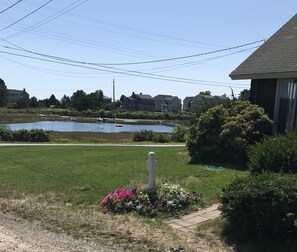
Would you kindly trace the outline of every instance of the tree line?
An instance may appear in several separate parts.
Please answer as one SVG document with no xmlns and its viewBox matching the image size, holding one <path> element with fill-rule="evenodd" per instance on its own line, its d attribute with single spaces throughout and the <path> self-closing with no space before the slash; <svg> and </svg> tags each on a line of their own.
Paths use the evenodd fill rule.
<svg viewBox="0 0 297 252">
<path fill-rule="evenodd" d="M 0 106 L 8 106 L 16 108 L 27 108 L 32 107 L 30 108 L 45 107 L 52 107 L 70 109 L 74 109 L 80 111 L 91 109 L 103 109 L 110 110 L 112 105 L 111 103 L 104 100 L 104 94 L 102 90 L 97 90 L 88 94 L 82 90 L 78 90 L 70 96 L 64 95 L 59 101 L 53 93 L 49 98 L 43 99 L 38 99 L 34 96 L 30 98 L 24 97 L 20 98 L 14 103 L 10 104 L 7 96 L 8 92 L 7 86 L 4 81 L 0 77 Z"/>
</svg>

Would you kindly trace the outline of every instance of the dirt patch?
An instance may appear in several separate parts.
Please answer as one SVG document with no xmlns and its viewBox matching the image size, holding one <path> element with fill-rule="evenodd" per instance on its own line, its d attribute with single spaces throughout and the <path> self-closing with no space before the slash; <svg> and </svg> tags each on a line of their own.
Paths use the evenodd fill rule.
<svg viewBox="0 0 297 252">
<path fill-rule="evenodd" d="M 181 246 L 188 251 L 231 251 L 218 237 L 211 233 L 206 233 L 201 236 L 193 232 L 185 233 L 174 230 L 160 220 L 145 218 L 140 217 L 134 214 L 113 215 L 101 213 L 96 206 L 87 209 L 83 208 L 73 208 L 69 205 L 49 204 L 42 200 L 43 197 L 33 197 L 29 200 L 27 196 L 27 200 L 15 200 L 0 199 L 0 209 L 11 212 L 23 218 L 31 220 L 34 224 L 42 227 L 48 230 L 69 235 L 72 237 L 78 238 L 82 241 L 86 240 L 96 244 L 104 244 L 104 246 L 109 246 L 109 244 L 120 244 L 121 249 L 129 251 L 168 251 L 170 247 L 177 248 Z"/>
</svg>

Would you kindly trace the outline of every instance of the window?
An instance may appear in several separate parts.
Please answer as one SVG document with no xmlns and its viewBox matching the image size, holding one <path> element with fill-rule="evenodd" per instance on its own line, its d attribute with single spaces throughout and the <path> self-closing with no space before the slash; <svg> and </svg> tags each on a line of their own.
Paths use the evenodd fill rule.
<svg viewBox="0 0 297 252">
<path fill-rule="evenodd" d="M 296 125 L 296 113 L 297 111 L 296 106 L 297 86 L 296 79 L 279 79 L 277 87 L 276 98 L 274 117 L 275 127 L 275 132 L 282 133 L 295 129 Z"/>
</svg>

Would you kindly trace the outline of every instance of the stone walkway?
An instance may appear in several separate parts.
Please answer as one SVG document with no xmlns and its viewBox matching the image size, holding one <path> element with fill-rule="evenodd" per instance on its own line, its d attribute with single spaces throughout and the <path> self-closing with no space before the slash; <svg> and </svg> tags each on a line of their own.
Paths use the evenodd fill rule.
<svg viewBox="0 0 297 252">
<path fill-rule="evenodd" d="M 193 231 L 197 225 L 210 220 L 220 217 L 221 213 L 218 209 L 219 204 L 215 204 L 207 208 L 199 210 L 199 211 L 184 216 L 178 219 L 170 219 L 166 221 L 165 222 L 173 228 L 181 231 L 186 232 Z"/>
</svg>

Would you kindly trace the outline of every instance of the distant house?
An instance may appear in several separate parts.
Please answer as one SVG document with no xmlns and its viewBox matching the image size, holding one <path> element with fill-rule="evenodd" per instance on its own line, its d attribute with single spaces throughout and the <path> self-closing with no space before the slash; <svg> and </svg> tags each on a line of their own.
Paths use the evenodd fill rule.
<svg viewBox="0 0 297 252">
<path fill-rule="evenodd" d="M 201 112 L 206 108 L 214 107 L 214 106 L 225 103 L 228 99 L 226 96 L 221 96 L 203 95 L 199 94 L 194 97 L 186 97 L 183 102 L 184 106 L 183 107 L 184 110 L 188 110 L 192 112 Z"/>
<path fill-rule="evenodd" d="M 154 103 L 154 99 L 149 95 L 140 93 L 141 94 L 135 94 L 134 91 L 130 97 L 122 96 L 121 99 L 122 107 L 130 111 L 147 111 L 154 112 L 155 107 Z"/>
<path fill-rule="evenodd" d="M 30 95 L 26 92 L 25 87 L 23 90 L 7 89 L 7 98 L 8 102 L 15 102 L 20 99 L 23 98 L 29 99 Z"/>
<path fill-rule="evenodd" d="M 191 97 L 186 97 L 183 101 L 183 110 L 190 110 L 191 108 L 191 101 L 193 100 L 194 96 L 189 96 Z"/>
<path fill-rule="evenodd" d="M 103 98 L 103 100 L 105 104 L 109 104 L 112 103 L 112 98 L 108 97 L 104 95 Z"/>
<path fill-rule="evenodd" d="M 181 98 L 180 100 L 177 96 L 165 95 L 158 95 L 154 97 L 155 111 L 158 112 L 176 112 L 181 110 Z"/>
<path fill-rule="evenodd" d="M 297 60 L 297 15 L 295 15 L 243 62 L 232 72 L 231 71 L 230 76 L 233 80 L 246 79 L 251 79 L 250 100 L 253 103 L 263 107 L 265 111 L 274 122 L 274 133 L 282 133 L 297 128 Z"/>
</svg>

